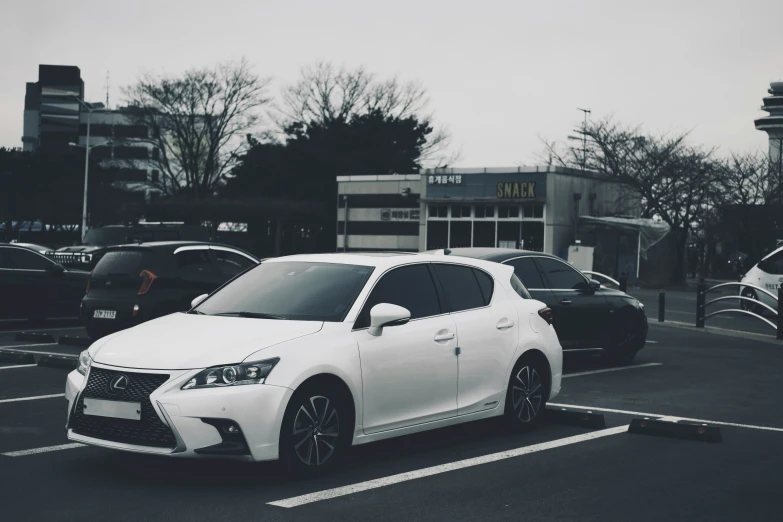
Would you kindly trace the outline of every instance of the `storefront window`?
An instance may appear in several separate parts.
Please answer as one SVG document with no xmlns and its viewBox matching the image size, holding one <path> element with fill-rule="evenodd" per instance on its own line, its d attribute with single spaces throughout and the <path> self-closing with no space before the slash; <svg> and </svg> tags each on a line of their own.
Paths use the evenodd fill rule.
<svg viewBox="0 0 783 522">
<path fill-rule="evenodd" d="M 450 224 L 451 231 L 450 232 L 450 248 L 458 248 L 471 247 L 471 238 L 472 222 L 468 221 L 452 221 Z"/>
<path fill-rule="evenodd" d="M 543 218 L 543 205 L 537 204 L 528 204 L 523 206 L 523 217 L 528 218 Z"/>
<path fill-rule="evenodd" d="M 473 247 L 491 247 L 495 246 L 495 233 L 496 221 L 473 221 Z"/>
<path fill-rule="evenodd" d="M 448 213 L 448 207 L 445 205 L 429 205 L 429 218 L 447 218 L 448 216 L 447 211 Z"/>
<path fill-rule="evenodd" d="M 488 218 L 494 218 L 495 213 L 493 205 L 475 205 L 475 219 Z"/>
<path fill-rule="evenodd" d="M 449 224 L 448 221 L 429 221 L 427 224 L 427 250 L 443 249 L 448 247 L 448 228 Z"/>
<path fill-rule="evenodd" d="M 471 207 L 468 205 L 453 205 L 451 208 L 451 216 L 453 219 L 460 218 L 471 218 Z"/>
<path fill-rule="evenodd" d="M 501 205 L 498 208 L 498 218 L 504 218 L 502 219 L 513 218 L 519 218 L 519 206 Z"/>
</svg>

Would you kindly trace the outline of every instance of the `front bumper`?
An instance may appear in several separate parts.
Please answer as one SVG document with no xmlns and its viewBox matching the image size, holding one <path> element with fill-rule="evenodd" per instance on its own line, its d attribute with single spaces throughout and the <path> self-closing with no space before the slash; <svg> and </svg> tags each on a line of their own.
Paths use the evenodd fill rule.
<svg viewBox="0 0 783 522">
<path fill-rule="evenodd" d="M 263 384 L 247 385 L 208 389 L 180 390 L 181 386 L 201 370 L 133 370 L 94 363 L 86 377 L 74 371 L 68 375 L 65 390 L 65 396 L 68 402 L 68 419 L 66 426 L 68 440 L 125 451 L 180 457 L 221 457 L 213 453 L 204 454 L 205 449 L 221 444 L 224 438 L 214 425 L 214 419 L 232 421 L 238 425 L 247 444 L 248 454 L 232 457 L 247 460 L 260 461 L 277 459 L 280 428 L 285 410 L 293 391 L 288 388 Z M 106 440 L 75 432 L 73 420 L 75 408 L 84 392 L 93 367 L 122 372 L 133 378 L 134 373 L 153 374 L 168 374 L 170 378 L 148 396 L 156 415 L 174 433 L 175 447 L 157 447 Z M 201 419 L 212 420 L 212 425 Z"/>
</svg>

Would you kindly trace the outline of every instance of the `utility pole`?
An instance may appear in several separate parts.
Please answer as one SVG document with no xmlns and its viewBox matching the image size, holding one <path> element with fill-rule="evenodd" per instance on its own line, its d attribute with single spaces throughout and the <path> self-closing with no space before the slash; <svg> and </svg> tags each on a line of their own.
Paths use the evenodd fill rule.
<svg viewBox="0 0 783 522">
<path fill-rule="evenodd" d="M 583 127 L 580 129 L 575 129 L 574 132 L 581 135 L 581 138 L 574 136 L 568 136 L 568 140 L 582 140 L 582 146 L 581 150 L 582 154 L 581 164 L 582 170 L 586 170 L 587 157 L 587 150 L 586 146 L 587 140 L 587 123 L 588 115 L 592 111 L 589 109 L 585 109 L 577 108 L 577 110 L 584 112 L 584 118 Z"/>
</svg>

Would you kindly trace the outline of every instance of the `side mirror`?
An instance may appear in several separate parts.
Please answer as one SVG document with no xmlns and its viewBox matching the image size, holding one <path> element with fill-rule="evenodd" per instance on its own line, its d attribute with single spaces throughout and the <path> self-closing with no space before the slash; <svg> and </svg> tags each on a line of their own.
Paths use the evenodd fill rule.
<svg viewBox="0 0 783 522">
<path fill-rule="evenodd" d="M 588 282 L 588 286 L 590 290 L 595 291 L 601 288 L 601 284 L 599 281 L 592 279 L 591 278 Z"/>
<path fill-rule="evenodd" d="M 48 265 L 47 270 L 49 272 L 56 275 L 65 272 L 65 268 L 61 264 L 57 263 L 52 263 Z"/>
<path fill-rule="evenodd" d="M 374 336 L 380 336 L 384 327 L 399 326 L 407 323 L 410 319 L 410 311 L 405 308 L 395 305 L 387 303 L 381 303 L 374 306 L 370 312 L 370 326 L 368 332 Z"/>
<path fill-rule="evenodd" d="M 191 300 L 191 308 L 194 308 L 200 304 L 207 298 L 209 294 L 203 294 Z"/>
</svg>

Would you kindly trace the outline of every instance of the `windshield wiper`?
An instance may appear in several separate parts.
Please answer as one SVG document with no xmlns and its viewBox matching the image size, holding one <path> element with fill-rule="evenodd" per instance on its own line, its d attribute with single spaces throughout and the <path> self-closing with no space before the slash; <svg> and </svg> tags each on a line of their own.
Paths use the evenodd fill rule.
<svg viewBox="0 0 783 522">
<path fill-rule="evenodd" d="M 241 311 L 239 312 L 227 312 L 211 314 L 217 316 L 232 316 L 248 318 L 266 319 L 281 320 L 286 320 L 286 318 L 278 315 L 256 312 Z"/>
</svg>

